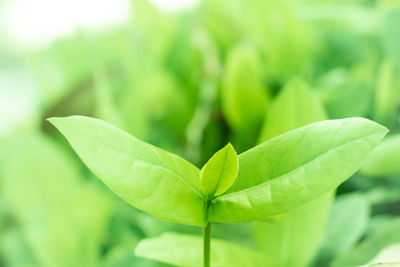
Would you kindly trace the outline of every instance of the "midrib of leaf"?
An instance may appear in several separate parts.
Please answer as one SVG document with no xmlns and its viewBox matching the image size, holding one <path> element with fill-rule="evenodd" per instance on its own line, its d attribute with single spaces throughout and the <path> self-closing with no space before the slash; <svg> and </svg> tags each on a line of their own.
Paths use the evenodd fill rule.
<svg viewBox="0 0 400 267">
<path fill-rule="evenodd" d="M 79 134 L 74 131 L 75 132 L 70 132 L 74 135 L 82 138 L 96 144 L 100 146 L 101 145 L 124 155 L 126 155 L 133 159 L 135 161 L 142 162 L 151 166 L 157 167 L 162 169 L 173 174 L 177 177 L 194 192 L 201 197 L 201 199 L 205 201 L 205 198 L 202 193 L 201 193 L 197 190 L 191 185 L 181 176 L 172 170 L 169 169 L 163 166 L 155 164 L 151 162 L 140 159 L 139 159 L 131 154 L 120 150 L 113 147 L 102 142 L 95 142 L 93 141 L 88 137 L 82 134 Z M 130 138 L 134 138 L 133 137 L 118 129 L 119 132 Z M 131 168 L 131 163 L 129 168 Z M 148 145 L 152 147 L 150 144 Z M 170 153 L 168 152 L 166 151 L 166 153 Z M 193 166 L 196 168 L 198 167 Z M 188 164 L 190 164 L 189 161 Z"/>
<path fill-rule="evenodd" d="M 242 193 L 246 191 L 249 191 L 254 189 L 255 188 L 264 186 L 266 184 L 279 179 L 283 179 L 284 177 L 282 176 L 285 176 L 297 170 L 302 168 L 307 165 L 316 160 L 320 157 L 332 151 L 337 149 L 348 145 L 353 143 L 358 142 L 364 139 L 367 139 L 373 136 L 377 135 L 381 135 L 381 133 L 374 133 L 363 137 L 349 141 L 337 146 L 331 148 L 318 155 L 317 157 L 313 158 L 301 165 L 279 176 L 280 177 L 273 178 L 262 183 L 252 186 L 248 188 L 244 189 L 234 192 L 216 197 L 215 200 L 222 200 L 223 198 Z"/>
</svg>

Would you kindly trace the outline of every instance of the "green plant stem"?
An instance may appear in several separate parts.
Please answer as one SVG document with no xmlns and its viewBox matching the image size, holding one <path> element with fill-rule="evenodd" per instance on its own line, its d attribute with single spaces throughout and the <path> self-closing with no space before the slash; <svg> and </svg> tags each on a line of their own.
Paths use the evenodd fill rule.
<svg viewBox="0 0 400 267">
<path fill-rule="evenodd" d="M 204 267 L 210 267 L 210 251 L 211 233 L 211 224 L 210 222 L 204 227 L 203 236 L 203 257 Z"/>
</svg>

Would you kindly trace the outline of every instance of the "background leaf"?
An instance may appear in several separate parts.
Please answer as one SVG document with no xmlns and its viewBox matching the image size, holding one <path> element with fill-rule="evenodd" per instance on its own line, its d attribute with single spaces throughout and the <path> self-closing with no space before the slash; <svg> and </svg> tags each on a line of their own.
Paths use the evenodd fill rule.
<svg viewBox="0 0 400 267">
<path fill-rule="evenodd" d="M 91 188 L 84 184 L 74 162 L 60 147 L 42 135 L 26 135 L 22 136 L 16 136 L 8 140 L 4 148 L 7 153 L 4 159 L 4 163 L 1 173 L 4 189 L 5 201 L 13 211 L 13 227 L 18 230 L 11 230 L 8 242 L 12 245 L 19 242 L 26 245 L 27 257 L 31 254 L 40 266 L 98 266 L 100 258 L 101 244 L 105 234 L 105 230 L 110 218 L 113 202 L 101 191 Z M 22 240 L 17 240 L 20 235 Z M 11 234 L 17 231 L 17 235 Z"/>
<path fill-rule="evenodd" d="M 337 255 L 339 255 L 351 249 L 361 238 L 365 234 L 370 214 L 370 207 L 366 198 L 362 194 L 353 193 L 337 198 L 332 207 L 326 227 L 326 229 L 318 255 L 317 259 L 315 261 L 315 266 L 321 266 L 326 265 Z"/>
<path fill-rule="evenodd" d="M 135 255 L 156 260 L 178 266 L 192 267 L 203 266 L 202 247 L 202 238 L 198 236 L 185 235 L 172 233 L 165 233 L 159 237 L 148 239 L 141 241 L 135 250 Z M 266 258 L 256 252 L 244 247 L 239 246 L 228 242 L 216 239 L 211 240 L 211 266 L 217 267 L 234 266 L 264 266 L 275 263 L 270 259 Z"/>
<path fill-rule="evenodd" d="M 367 175 L 372 176 L 381 176 L 393 174 L 400 173 L 400 135 L 392 135 L 385 139 L 382 143 L 378 145 L 367 159 L 362 168 L 361 167 L 361 172 Z"/>
<path fill-rule="evenodd" d="M 333 262 L 332 266 L 337 267 L 355 266 L 365 264 L 372 260 L 379 252 L 382 249 L 392 244 L 398 243 L 400 239 L 400 222 L 397 218 L 397 220 L 393 221 L 387 226 L 372 236 L 365 240 L 359 245 L 350 251 L 338 256 Z"/>
<path fill-rule="evenodd" d="M 248 140 L 247 145 L 253 146 L 252 142 L 256 137 L 257 131 L 262 122 L 269 99 L 266 89 L 263 85 L 262 68 L 257 51 L 251 47 L 242 45 L 237 47 L 229 54 L 223 79 L 222 90 L 222 109 L 229 125 L 235 131 L 237 135 L 245 137 L 241 140 Z M 238 152 L 244 148 L 239 147 Z M 234 141 L 235 147 L 238 147 Z"/>
</svg>

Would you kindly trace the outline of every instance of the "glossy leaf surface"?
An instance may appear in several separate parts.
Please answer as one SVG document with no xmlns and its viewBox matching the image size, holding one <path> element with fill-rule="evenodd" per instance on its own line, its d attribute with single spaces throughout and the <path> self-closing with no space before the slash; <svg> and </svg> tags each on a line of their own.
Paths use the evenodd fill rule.
<svg viewBox="0 0 400 267">
<path fill-rule="evenodd" d="M 49 119 L 64 135 L 89 169 L 107 185 L 131 205 L 154 216 L 171 221 L 196 225 L 205 225 L 205 211 L 204 198 L 199 185 L 199 169 L 185 160 L 173 154 L 143 142 L 107 123 L 96 119 L 79 116 Z"/>
<path fill-rule="evenodd" d="M 226 146 L 214 154 L 206 164 L 205 164 L 200 173 L 200 186 L 204 193 L 210 197 L 218 196 L 225 192 L 233 183 L 237 175 L 238 171 L 238 158 L 236 152 L 231 144 L 227 144 Z"/>
<path fill-rule="evenodd" d="M 335 188 L 342 182 L 356 172 L 372 149 L 379 143 L 388 130 L 377 123 L 361 118 L 346 119 L 317 122 L 289 132 L 265 142 L 239 155 L 239 174 L 231 188 L 224 194 L 216 198 L 210 206 L 209 217 L 210 221 L 225 222 L 242 222 L 262 219 L 285 212 L 317 197 Z"/>
</svg>

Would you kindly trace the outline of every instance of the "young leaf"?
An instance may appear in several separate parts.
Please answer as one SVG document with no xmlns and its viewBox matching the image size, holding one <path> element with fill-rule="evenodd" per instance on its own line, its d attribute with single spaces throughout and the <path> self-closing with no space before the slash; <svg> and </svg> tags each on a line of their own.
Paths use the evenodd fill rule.
<svg viewBox="0 0 400 267">
<path fill-rule="evenodd" d="M 226 191 L 233 183 L 237 175 L 238 171 L 238 158 L 233 146 L 229 143 L 223 148 L 214 154 L 206 164 L 205 164 L 200 173 L 200 186 L 204 193 L 211 198 L 220 195 Z"/>
<path fill-rule="evenodd" d="M 382 141 L 371 154 L 367 159 L 361 169 L 361 172 L 367 175 L 372 176 L 383 176 L 393 174 L 400 173 L 400 135 L 394 135 L 389 137 Z"/>
<path fill-rule="evenodd" d="M 202 249 L 202 238 L 199 236 L 171 233 L 165 233 L 159 237 L 146 239 L 142 240 L 135 249 L 136 256 L 142 257 L 159 261 L 177 266 L 194 267 L 199 267 L 203 266 Z M 213 239 L 211 247 L 211 266 L 215 267 L 236 266 L 245 266 L 249 267 L 254 266 L 277 266 L 273 259 L 270 259 L 256 252 L 246 248 L 223 240 Z"/>
<path fill-rule="evenodd" d="M 234 183 L 227 192 L 213 200 L 210 206 L 208 217 L 210 221 L 219 222 L 243 222 L 262 219 L 282 213 L 301 205 L 333 189 L 357 171 L 366 157 L 388 132 L 386 128 L 374 122 L 360 118 L 350 118 L 348 119 L 324 121 L 311 124 L 284 134 L 263 143 L 239 155 L 239 173 Z"/>
<path fill-rule="evenodd" d="M 127 202 L 133 206 L 159 218 L 181 223 L 203 226 L 205 225 L 205 212 L 204 197 L 199 185 L 199 169 L 183 159 L 173 154 L 143 142 L 107 123 L 96 119 L 80 116 L 73 116 L 65 118 L 55 118 L 49 119 L 65 136 L 83 161 L 93 173 Z"/>
</svg>

